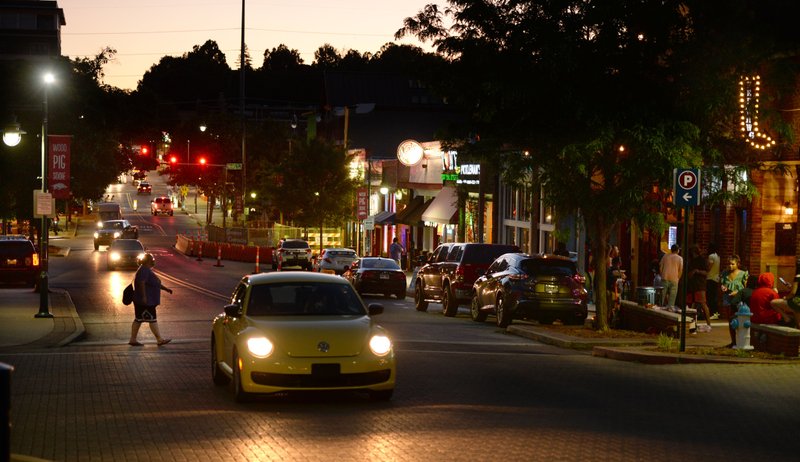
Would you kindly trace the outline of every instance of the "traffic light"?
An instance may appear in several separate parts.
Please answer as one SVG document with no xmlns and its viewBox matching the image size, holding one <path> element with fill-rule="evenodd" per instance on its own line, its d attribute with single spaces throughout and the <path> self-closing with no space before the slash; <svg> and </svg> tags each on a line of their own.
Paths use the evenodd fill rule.
<svg viewBox="0 0 800 462">
<path fill-rule="evenodd" d="M 149 153 L 149 148 L 146 146 L 142 146 L 141 151 L 142 155 L 148 155 Z"/>
<path fill-rule="evenodd" d="M 169 159 L 169 163 L 174 165 L 177 164 L 178 160 L 177 156 L 175 155 L 171 155 Z"/>
<path fill-rule="evenodd" d="M 205 157 L 201 157 L 198 159 L 198 163 L 202 166 L 205 166 L 207 162 L 207 159 Z"/>
</svg>

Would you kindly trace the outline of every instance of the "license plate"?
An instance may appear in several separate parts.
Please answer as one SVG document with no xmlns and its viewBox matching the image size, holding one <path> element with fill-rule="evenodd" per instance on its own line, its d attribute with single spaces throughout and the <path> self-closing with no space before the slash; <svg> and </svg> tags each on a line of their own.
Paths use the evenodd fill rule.
<svg viewBox="0 0 800 462">
<path fill-rule="evenodd" d="M 545 292 L 550 294 L 559 292 L 558 291 L 558 287 L 557 285 L 549 284 L 545 284 Z"/>
<path fill-rule="evenodd" d="M 389 274 L 387 273 L 381 273 L 379 277 L 381 278 L 379 279 L 389 279 Z"/>
</svg>

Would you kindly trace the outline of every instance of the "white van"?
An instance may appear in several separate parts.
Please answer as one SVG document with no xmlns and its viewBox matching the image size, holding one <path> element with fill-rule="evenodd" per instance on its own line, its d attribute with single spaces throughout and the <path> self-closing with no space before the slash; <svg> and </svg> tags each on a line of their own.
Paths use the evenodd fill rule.
<svg viewBox="0 0 800 462">
<path fill-rule="evenodd" d="M 102 222 L 108 220 L 118 220 L 122 219 L 121 206 L 117 203 L 108 202 L 98 203 L 97 207 L 99 216 L 98 226 L 101 226 Z"/>
</svg>

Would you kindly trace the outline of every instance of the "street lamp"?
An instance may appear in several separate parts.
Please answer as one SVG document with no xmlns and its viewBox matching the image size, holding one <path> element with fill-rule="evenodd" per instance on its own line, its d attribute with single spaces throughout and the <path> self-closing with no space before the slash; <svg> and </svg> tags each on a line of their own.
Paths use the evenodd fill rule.
<svg viewBox="0 0 800 462">
<path fill-rule="evenodd" d="M 21 141 L 21 136 L 27 133 L 21 129 L 20 124 L 16 121 L 16 117 L 14 117 L 14 121 L 10 124 L 4 128 L 3 135 L 3 141 L 7 146 L 14 147 L 18 145 Z"/>
<path fill-rule="evenodd" d="M 40 248 L 41 274 L 39 287 L 40 295 L 40 301 L 39 312 L 34 316 L 37 318 L 52 318 L 53 316 L 49 311 L 48 257 L 49 233 L 49 219 L 47 214 L 42 214 L 40 234 Z M 43 76 L 44 87 L 43 85 L 43 116 L 41 150 L 41 161 L 42 165 L 41 178 L 41 186 L 42 192 L 46 194 L 48 189 L 47 180 L 47 149 L 48 127 L 48 87 L 55 82 L 55 76 L 49 72 Z"/>
</svg>

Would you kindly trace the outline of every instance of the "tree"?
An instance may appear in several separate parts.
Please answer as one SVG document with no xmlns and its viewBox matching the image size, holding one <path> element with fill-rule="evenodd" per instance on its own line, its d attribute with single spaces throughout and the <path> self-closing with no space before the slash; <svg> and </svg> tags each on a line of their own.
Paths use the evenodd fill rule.
<svg viewBox="0 0 800 462">
<path fill-rule="evenodd" d="M 337 67 L 341 61 L 342 58 L 338 51 L 332 46 L 326 43 L 317 49 L 314 54 L 314 61 L 311 66 L 327 69 L 332 69 Z"/>
<path fill-rule="evenodd" d="M 354 194 L 357 183 L 349 176 L 345 154 L 342 149 L 318 139 L 305 142 L 301 141 L 292 144 L 292 151 L 274 164 L 270 172 L 261 172 L 261 186 L 263 193 L 272 199 L 272 203 L 288 218 L 303 227 L 321 227 L 325 225 L 339 225 L 352 216 Z M 265 177 L 272 180 L 263 181 Z"/>
<path fill-rule="evenodd" d="M 762 62 L 767 48 L 761 40 L 770 32 L 759 27 L 762 37 L 736 40 L 748 27 L 728 31 L 725 21 L 749 23 L 758 12 L 789 4 L 785 1 L 763 2 L 741 0 L 725 6 L 699 1 L 668 1 L 662 2 L 579 0 L 561 2 L 449 0 L 450 7 L 442 12 L 436 5 L 428 5 L 414 17 L 406 18 L 397 38 L 410 34 L 433 43 L 438 53 L 452 63 L 441 88 L 449 101 L 470 111 L 472 118 L 448 144 L 458 145 L 459 152 L 496 163 L 505 161 L 508 181 L 530 181 L 533 187 L 543 186 L 544 201 L 567 213 L 581 212 L 598 269 L 607 268 L 607 243 L 613 227 L 631 219 L 644 228 L 660 229 L 663 215 L 651 192 L 670 188 L 673 167 L 698 167 L 714 153 L 730 158 L 747 149 L 741 144 L 726 143 L 722 152 L 718 140 L 735 138 L 735 98 L 729 98 L 741 71 Z M 605 297 L 596 297 L 599 328 L 607 329 L 608 309 Z M 733 39 L 729 52 L 716 54 L 711 37 Z M 596 294 L 604 294 L 606 274 L 604 270 L 596 271 Z M 724 76 L 717 87 L 708 86 L 702 77 Z M 708 118 L 708 107 L 714 108 L 715 121 Z M 736 21 L 735 14 L 751 13 Z"/>
<path fill-rule="evenodd" d="M 298 49 L 289 49 L 285 44 L 280 44 L 279 46 L 270 50 L 265 50 L 262 70 L 271 71 L 279 70 L 284 71 L 293 69 L 299 67 L 303 64 L 303 60 L 300 56 Z"/>
</svg>

